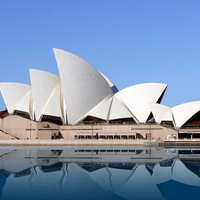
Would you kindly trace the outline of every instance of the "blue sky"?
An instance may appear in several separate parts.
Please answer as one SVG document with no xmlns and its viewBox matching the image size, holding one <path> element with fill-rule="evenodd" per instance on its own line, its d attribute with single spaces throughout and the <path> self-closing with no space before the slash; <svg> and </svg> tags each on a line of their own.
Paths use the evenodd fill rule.
<svg viewBox="0 0 200 200">
<path fill-rule="evenodd" d="M 112 80 L 120 90 L 133 85 L 141 83 L 153 82 L 166 83 L 168 87 L 163 98 L 162 104 L 172 107 L 187 102 L 200 100 L 200 29 L 200 0 L 194 0 L 191 1 L 181 0 L 68 0 L 0 0 L 0 42 L 1 46 L 0 51 L 0 82 L 17 82 L 30 84 L 29 72 L 29 68 L 39 69 L 58 74 L 56 62 L 53 52 L 53 48 L 59 48 L 73 53 L 81 57 L 86 60 Z M 0 101 L 0 110 L 6 109 L 1 96 Z"/>
</svg>

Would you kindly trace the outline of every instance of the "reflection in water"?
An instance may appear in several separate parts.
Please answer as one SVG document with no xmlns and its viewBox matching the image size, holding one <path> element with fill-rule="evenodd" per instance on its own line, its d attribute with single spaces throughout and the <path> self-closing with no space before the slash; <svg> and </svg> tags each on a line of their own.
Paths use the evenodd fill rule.
<svg viewBox="0 0 200 200">
<path fill-rule="evenodd" d="M 0 147 L 0 199 L 53 199 L 51 200 L 67 199 L 125 199 L 199 199 L 200 193 L 200 149 L 192 149 L 188 147 L 172 149 L 160 147 L 124 146 L 93 146 L 75 146 L 71 147 Z"/>
</svg>

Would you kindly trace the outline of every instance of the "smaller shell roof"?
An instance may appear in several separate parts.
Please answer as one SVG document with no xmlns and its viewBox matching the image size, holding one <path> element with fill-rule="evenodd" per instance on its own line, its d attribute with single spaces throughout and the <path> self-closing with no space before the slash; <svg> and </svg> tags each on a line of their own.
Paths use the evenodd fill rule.
<svg viewBox="0 0 200 200">
<path fill-rule="evenodd" d="M 36 120 L 38 120 L 39 121 L 43 114 L 51 115 L 55 116 L 62 117 L 61 111 L 60 98 L 60 88 L 61 86 L 60 81 L 60 77 L 52 73 L 48 72 L 42 70 L 30 69 L 30 74 L 32 90 L 34 108 L 35 110 Z"/>
<path fill-rule="evenodd" d="M 161 121 L 173 121 L 171 110 L 171 108 L 167 106 L 161 104 L 155 103 L 149 103 L 149 105 L 154 117 L 155 117 L 155 120 L 157 123 L 161 123 Z"/>
<path fill-rule="evenodd" d="M 11 82 L 2 82 L 4 83 L 0 83 L 0 90 L 5 103 L 9 113 L 13 113 L 15 110 L 20 108 L 22 112 L 23 111 L 29 113 L 29 100 L 31 88 L 31 86 L 27 84 Z"/>
<path fill-rule="evenodd" d="M 200 101 L 193 101 L 195 102 L 190 102 L 182 104 L 179 105 L 172 108 L 172 112 L 173 114 L 176 126 L 176 128 L 179 128 L 186 122 L 194 115 L 200 110 Z"/>
<path fill-rule="evenodd" d="M 159 101 L 167 87 L 167 84 L 159 83 L 144 83 L 142 84 L 134 85 L 130 87 L 124 89 L 115 94 L 117 98 L 121 100 L 128 108 L 137 119 L 140 122 L 146 122 L 147 119 L 151 112 L 150 108 L 148 104 L 149 102 L 156 103 Z"/>
</svg>

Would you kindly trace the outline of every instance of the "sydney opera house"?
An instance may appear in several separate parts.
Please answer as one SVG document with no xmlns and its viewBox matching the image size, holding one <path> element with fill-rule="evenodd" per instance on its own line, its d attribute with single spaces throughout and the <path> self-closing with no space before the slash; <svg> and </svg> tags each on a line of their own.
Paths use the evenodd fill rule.
<svg viewBox="0 0 200 200">
<path fill-rule="evenodd" d="M 103 74 L 86 61 L 78 56 L 66 51 L 58 49 L 54 49 L 54 53 L 59 71 L 59 76 L 45 71 L 34 69 L 30 69 L 30 77 L 31 85 L 19 83 L 7 82 L 0 83 L 0 90 L 7 109 L 0 113 L 0 139 L 93 139 L 143 139 L 156 138 L 163 139 L 169 136 L 180 137 L 200 137 L 200 101 L 192 102 L 179 105 L 172 108 L 161 104 L 162 99 L 167 88 L 167 84 L 159 83 L 145 83 L 131 86 L 120 91 L 117 88 L 107 76 Z"/>
</svg>

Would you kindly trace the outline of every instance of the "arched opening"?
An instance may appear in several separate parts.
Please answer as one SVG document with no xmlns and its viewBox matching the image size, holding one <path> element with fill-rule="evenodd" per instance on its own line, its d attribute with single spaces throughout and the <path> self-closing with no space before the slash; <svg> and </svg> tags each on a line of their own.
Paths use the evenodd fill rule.
<svg viewBox="0 0 200 200">
<path fill-rule="evenodd" d="M 120 118 L 122 119 L 118 119 L 110 120 L 109 123 L 111 125 L 116 125 L 114 124 L 119 125 L 124 125 L 135 124 L 136 123 L 133 118 Z"/>
<path fill-rule="evenodd" d="M 199 131 L 195 131 L 195 129 L 199 129 L 200 127 L 200 111 L 199 111 L 194 115 L 189 119 L 189 120 L 184 123 L 184 124 L 180 129 L 179 134 L 179 138 L 186 138 L 191 139 L 196 138 L 200 138 L 200 134 Z"/>
<path fill-rule="evenodd" d="M 174 128 L 174 125 L 172 121 L 161 121 L 161 125 L 165 126 L 166 127 L 170 127 Z"/>
<path fill-rule="evenodd" d="M 181 128 L 200 128 L 200 111 L 199 111 L 189 119 Z"/>
<path fill-rule="evenodd" d="M 30 119 L 30 117 L 29 113 L 17 110 L 15 110 L 13 114 L 16 115 L 29 119 Z"/>
<path fill-rule="evenodd" d="M 149 123 L 155 123 L 156 122 L 152 112 L 151 112 L 146 122 Z"/>
<path fill-rule="evenodd" d="M 43 115 L 41 120 L 42 122 L 47 121 L 58 125 L 62 125 L 63 123 L 61 118 L 60 117 L 45 115 Z"/>
<path fill-rule="evenodd" d="M 102 125 L 106 124 L 106 120 L 98 118 L 91 116 L 87 116 L 85 119 L 78 123 L 80 124 L 77 125 L 93 125 L 91 124 L 96 125 Z"/>
</svg>

